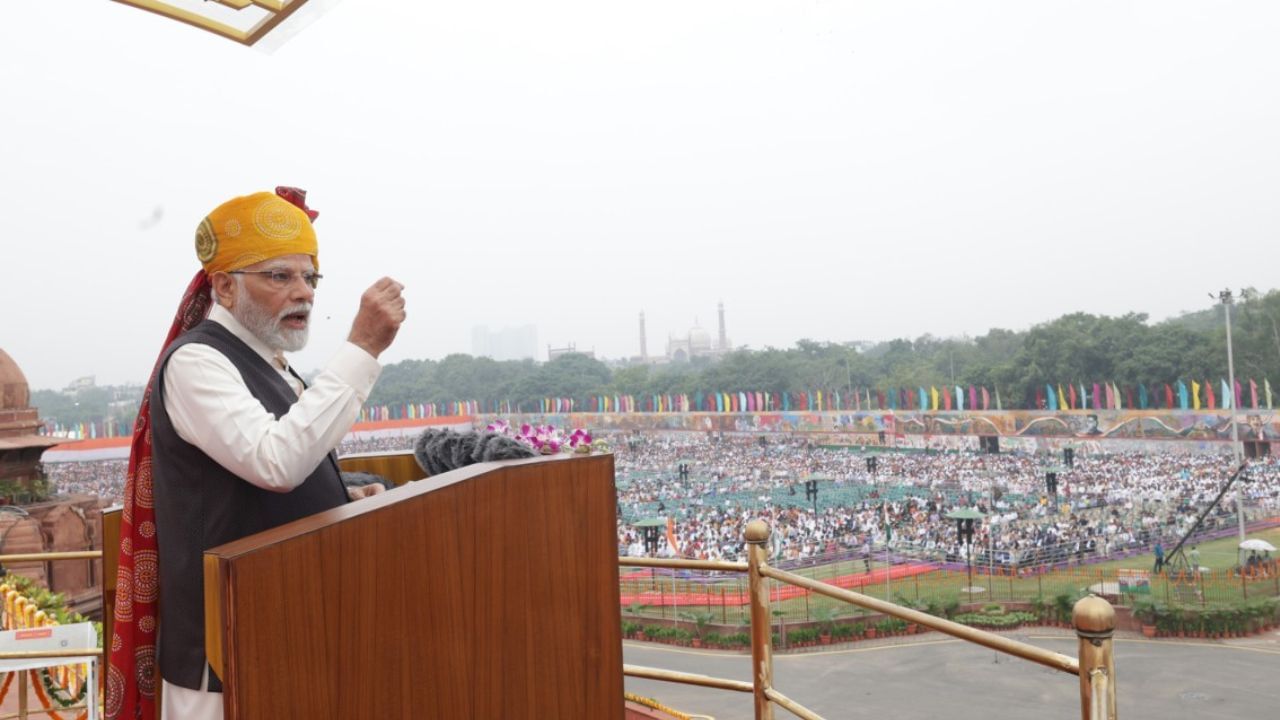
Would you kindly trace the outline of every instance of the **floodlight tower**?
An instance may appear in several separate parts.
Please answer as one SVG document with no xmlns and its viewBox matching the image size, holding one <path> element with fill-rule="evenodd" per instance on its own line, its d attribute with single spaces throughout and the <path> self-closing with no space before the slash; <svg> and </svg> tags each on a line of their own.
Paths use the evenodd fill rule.
<svg viewBox="0 0 1280 720">
<path fill-rule="evenodd" d="M 1237 468 L 1242 464 L 1242 450 L 1238 434 L 1237 416 L 1238 410 L 1236 400 L 1231 327 L 1231 308 L 1233 304 L 1233 292 L 1229 289 L 1224 289 L 1218 294 L 1217 298 L 1224 307 L 1227 349 L 1228 369 L 1228 396 L 1231 409 L 1230 420 L 1233 456 Z M 1237 490 L 1236 500 L 1238 520 L 1238 529 L 1240 541 L 1244 542 L 1245 536 L 1244 503 L 1244 492 L 1242 484 Z"/>
</svg>

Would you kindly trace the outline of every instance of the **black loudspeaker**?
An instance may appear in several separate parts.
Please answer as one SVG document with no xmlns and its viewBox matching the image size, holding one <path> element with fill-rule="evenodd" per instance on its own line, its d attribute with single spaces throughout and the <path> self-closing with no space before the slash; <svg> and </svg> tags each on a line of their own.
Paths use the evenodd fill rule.
<svg viewBox="0 0 1280 720">
<path fill-rule="evenodd" d="M 987 454 L 999 454 L 1000 450 L 999 445 L 999 436 L 980 436 L 980 452 Z"/>
<path fill-rule="evenodd" d="M 878 458 L 875 456 L 871 456 L 866 458 L 866 466 L 867 472 L 873 474 L 877 472 L 877 462 Z"/>
<path fill-rule="evenodd" d="M 1074 448 L 1063 448 L 1063 462 L 1066 467 L 1074 467 Z"/>
<path fill-rule="evenodd" d="M 882 430 L 878 432 L 878 440 L 879 444 L 883 446 L 886 440 L 886 433 Z"/>
<path fill-rule="evenodd" d="M 657 553 L 659 548 L 660 539 L 660 532 L 658 527 L 654 526 L 648 526 L 643 528 L 643 541 L 646 552 L 651 553 Z"/>
<path fill-rule="evenodd" d="M 1049 495 L 1055 496 L 1057 495 L 1058 481 L 1056 472 L 1047 472 L 1045 478 L 1046 486 L 1046 490 Z"/>
</svg>

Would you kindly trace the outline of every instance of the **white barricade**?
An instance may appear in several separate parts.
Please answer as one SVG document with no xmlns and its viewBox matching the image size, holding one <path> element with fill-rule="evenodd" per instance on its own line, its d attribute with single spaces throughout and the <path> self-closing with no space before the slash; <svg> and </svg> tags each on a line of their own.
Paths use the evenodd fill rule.
<svg viewBox="0 0 1280 720">
<path fill-rule="evenodd" d="M 0 632 L 0 652 L 31 652 L 76 650 L 97 648 L 97 633 L 92 623 L 84 623 L 13 630 Z M 12 672 L 66 665 L 88 664 L 87 689 L 88 720 L 98 720 L 97 685 L 98 655 L 87 656 L 0 659 L 0 673 Z"/>
</svg>

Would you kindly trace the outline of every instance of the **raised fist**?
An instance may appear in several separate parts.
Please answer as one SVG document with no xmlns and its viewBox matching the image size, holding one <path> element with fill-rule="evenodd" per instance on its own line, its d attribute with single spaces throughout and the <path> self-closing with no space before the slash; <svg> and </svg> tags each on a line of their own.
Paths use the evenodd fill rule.
<svg viewBox="0 0 1280 720">
<path fill-rule="evenodd" d="M 393 342 L 401 325 L 405 319 L 405 302 L 401 292 L 404 286 L 398 282 L 388 277 L 383 277 L 363 293 L 359 309 L 348 338 L 350 342 L 360 347 L 376 358 Z"/>
</svg>

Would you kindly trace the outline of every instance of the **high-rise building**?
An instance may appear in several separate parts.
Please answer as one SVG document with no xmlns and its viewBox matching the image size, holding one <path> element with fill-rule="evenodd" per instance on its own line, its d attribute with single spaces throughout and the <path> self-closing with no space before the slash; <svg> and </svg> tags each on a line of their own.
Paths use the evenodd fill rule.
<svg viewBox="0 0 1280 720">
<path fill-rule="evenodd" d="M 509 327 L 492 331 L 487 326 L 474 326 L 472 332 L 472 354 L 477 357 L 488 357 L 497 361 L 531 359 L 535 358 L 537 351 L 537 330 L 535 325 L 525 325 L 513 328 Z"/>
</svg>

